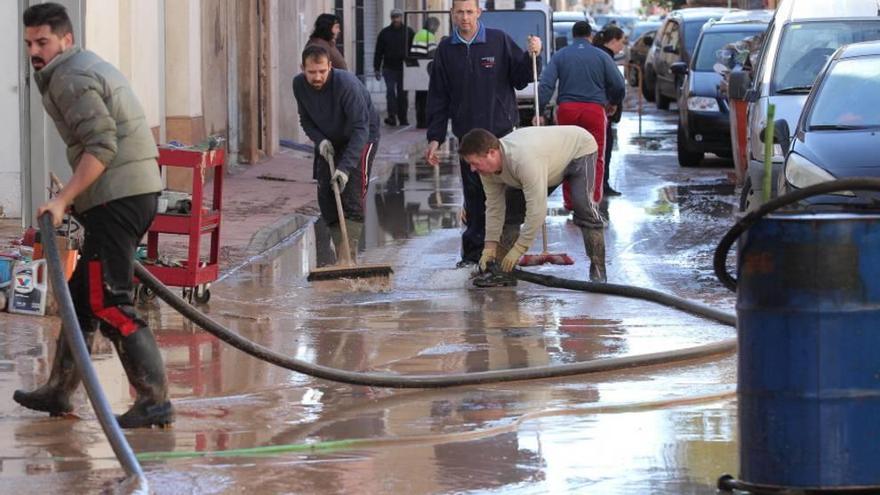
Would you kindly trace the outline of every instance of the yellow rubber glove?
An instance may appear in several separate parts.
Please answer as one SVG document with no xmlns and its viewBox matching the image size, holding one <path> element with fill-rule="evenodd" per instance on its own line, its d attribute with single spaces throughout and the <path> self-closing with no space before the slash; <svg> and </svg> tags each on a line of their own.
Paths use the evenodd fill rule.
<svg viewBox="0 0 880 495">
<path fill-rule="evenodd" d="M 524 246 L 519 243 L 515 243 L 508 253 L 501 262 L 501 269 L 505 272 L 510 272 L 516 266 L 520 259 L 527 251 L 528 247 Z"/>
<path fill-rule="evenodd" d="M 479 266 L 481 270 L 486 271 L 488 263 L 492 262 L 496 260 L 496 247 L 486 247 L 482 252 L 481 257 L 479 261 Z"/>
</svg>

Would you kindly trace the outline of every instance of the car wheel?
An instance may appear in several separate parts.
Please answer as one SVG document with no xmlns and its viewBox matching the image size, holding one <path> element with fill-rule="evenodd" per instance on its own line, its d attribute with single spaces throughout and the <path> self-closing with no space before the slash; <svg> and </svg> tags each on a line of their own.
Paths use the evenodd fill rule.
<svg viewBox="0 0 880 495">
<path fill-rule="evenodd" d="M 659 110 L 669 110 L 671 100 L 665 97 L 662 93 L 659 82 L 658 80 L 654 85 L 655 97 L 655 101 L 656 105 Z"/>
<path fill-rule="evenodd" d="M 642 87 L 642 92 L 645 99 L 649 102 L 655 102 L 655 82 L 656 76 L 653 71 L 652 67 L 646 65 L 644 72 L 644 79 Z"/>
<path fill-rule="evenodd" d="M 681 123 L 679 123 L 677 134 L 677 152 L 679 165 L 682 167 L 698 167 L 704 158 L 704 154 L 705 153 L 691 150 L 687 138 L 684 133 Z"/>
<path fill-rule="evenodd" d="M 756 210 L 760 204 L 752 186 L 752 182 L 750 177 L 747 177 L 743 186 L 740 197 L 740 212 L 750 212 Z"/>
</svg>

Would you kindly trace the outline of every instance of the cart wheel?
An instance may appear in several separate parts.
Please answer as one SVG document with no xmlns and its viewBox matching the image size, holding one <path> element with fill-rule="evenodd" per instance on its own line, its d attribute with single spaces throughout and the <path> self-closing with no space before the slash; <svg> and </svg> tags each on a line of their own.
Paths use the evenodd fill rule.
<svg viewBox="0 0 880 495">
<path fill-rule="evenodd" d="M 136 290 L 136 299 L 139 303 L 144 304 L 154 301 L 156 299 L 157 295 L 153 290 L 149 288 L 142 284 L 139 284 Z"/>
<path fill-rule="evenodd" d="M 201 304 L 205 304 L 209 302 L 211 295 L 210 288 L 206 285 L 202 285 L 197 287 L 194 291 L 194 298 L 197 303 Z"/>
</svg>

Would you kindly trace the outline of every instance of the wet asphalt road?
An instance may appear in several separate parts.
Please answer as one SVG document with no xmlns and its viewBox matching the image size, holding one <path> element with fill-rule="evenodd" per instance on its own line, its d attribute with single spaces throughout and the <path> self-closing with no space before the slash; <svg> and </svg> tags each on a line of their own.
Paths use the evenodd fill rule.
<svg viewBox="0 0 880 495">
<path fill-rule="evenodd" d="M 155 493 L 712 493 L 719 474 L 737 472 L 735 399 L 728 395 L 736 383 L 735 356 L 597 375 L 427 391 L 401 391 L 334 384 L 266 365 L 214 340 L 166 307 L 153 304 L 144 308 L 163 349 L 179 420 L 172 430 L 127 432 L 135 452 L 209 452 L 282 445 L 284 452 L 147 461 L 143 463 Z M 450 155 L 437 172 L 420 161 L 421 133 L 414 133 L 411 156 L 380 156 L 375 167 L 363 263 L 392 263 L 396 272 L 390 285 L 337 283 L 309 284 L 304 277 L 311 267 L 327 261 L 327 238 L 321 229 L 307 229 L 270 253 L 235 271 L 214 286 L 208 314 L 247 337 L 291 356 L 344 369 L 401 373 L 453 373 L 564 363 L 674 349 L 731 338 L 734 329 L 645 302 L 544 288 L 524 283 L 514 288 L 479 290 L 469 288 L 467 271 L 453 269 L 458 258 L 460 190 L 456 164 Z M 729 160 L 708 159 L 700 169 L 679 169 L 675 154 L 675 113 L 654 111 L 644 117 L 640 135 L 637 116 L 628 112 L 619 126 L 611 184 L 625 194 L 607 202 L 608 281 L 658 289 L 732 311 L 733 297 L 715 281 L 710 262 L 715 244 L 731 223 L 736 203 Z M 50 419 L 5 402 L 0 407 L 0 491 L 91 493 L 111 486 L 121 473 L 81 391 L 78 396 L 83 421 Z M 34 324 L 0 336 L 8 366 L 0 369 L 0 394 L 8 398 L 16 388 L 31 388 L 45 380 L 46 356 L 52 351 L 51 330 Z M 588 266 L 578 230 L 560 213 L 549 220 L 550 251 L 571 254 L 575 266 L 539 268 L 540 272 L 585 280 Z M 105 340 L 95 352 L 96 365 L 116 411 L 125 410 L 131 399 L 124 373 Z M 707 394 L 721 397 L 695 404 L 676 403 Z M 561 207 L 559 195 L 552 197 L 551 210 Z"/>
</svg>

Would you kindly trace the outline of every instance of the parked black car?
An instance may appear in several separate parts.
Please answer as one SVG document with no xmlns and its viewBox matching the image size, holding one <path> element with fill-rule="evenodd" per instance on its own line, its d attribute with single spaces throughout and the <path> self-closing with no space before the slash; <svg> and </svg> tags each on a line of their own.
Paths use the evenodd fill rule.
<svg viewBox="0 0 880 495">
<path fill-rule="evenodd" d="M 681 77 L 671 73 L 671 65 L 677 62 L 689 63 L 703 25 L 711 19 L 718 19 L 730 11 L 722 8 L 689 8 L 670 12 L 654 39 L 654 42 L 648 54 L 645 66 L 645 83 L 642 90 L 647 101 L 656 101 L 658 109 L 669 109 L 669 103 L 678 99 L 678 90 L 681 85 Z"/>
<path fill-rule="evenodd" d="M 689 66 L 680 61 L 671 65 L 671 73 L 683 78 L 678 104 L 679 118 L 677 137 L 678 162 L 683 167 L 693 167 L 698 166 L 707 152 L 726 157 L 732 156 L 732 148 L 730 130 L 730 117 L 728 103 L 719 93 L 719 87 L 723 76 L 713 68 L 717 60 L 717 52 L 730 43 L 763 33 L 767 27 L 767 23 L 759 22 L 710 22 L 703 29 Z"/>
<path fill-rule="evenodd" d="M 783 148 L 788 150 L 778 188 L 781 194 L 830 180 L 858 177 L 880 177 L 880 160 L 877 155 L 880 145 L 880 40 L 852 44 L 839 48 L 816 79 L 793 134 L 793 141 L 789 143 L 790 130 L 784 119 L 776 121 L 775 136 Z M 880 193 L 853 190 L 810 198 L 801 202 L 801 207 L 810 210 L 829 210 L 880 209 Z"/>
</svg>

